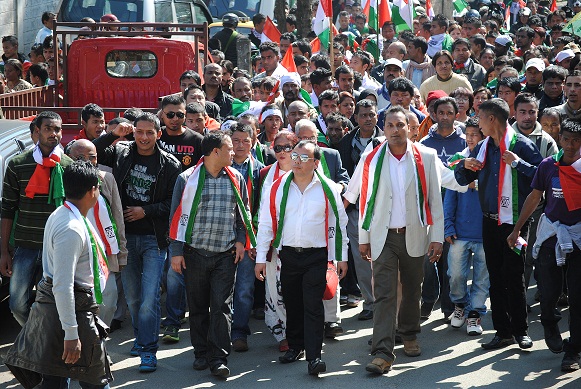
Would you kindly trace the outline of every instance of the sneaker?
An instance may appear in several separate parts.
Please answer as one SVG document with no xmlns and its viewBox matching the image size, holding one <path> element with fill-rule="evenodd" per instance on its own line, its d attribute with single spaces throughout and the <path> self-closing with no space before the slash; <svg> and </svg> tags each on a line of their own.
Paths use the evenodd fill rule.
<svg viewBox="0 0 581 389">
<path fill-rule="evenodd" d="M 576 371 L 580 369 L 580 357 L 579 353 L 570 352 L 566 352 L 562 361 L 561 366 L 561 371 L 566 372 L 572 372 Z"/>
<path fill-rule="evenodd" d="M 348 298 L 346 306 L 350 308 L 354 308 L 358 306 L 361 301 L 361 297 L 360 297 L 353 295 L 349 295 Z"/>
<path fill-rule="evenodd" d="M 467 334 L 471 336 L 474 336 L 481 335 L 483 331 L 481 324 L 481 319 L 479 313 L 475 311 L 470 311 L 467 320 Z"/>
<path fill-rule="evenodd" d="M 425 303 L 425 302 L 421 304 L 421 308 L 420 315 L 421 320 L 427 320 L 430 316 L 434 306 L 434 303 Z"/>
<path fill-rule="evenodd" d="M 340 305 L 344 305 L 347 304 L 349 297 L 348 295 L 341 295 L 340 298 Z"/>
<path fill-rule="evenodd" d="M 139 355 L 139 353 L 140 347 L 139 347 L 134 343 L 130 351 L 130 355 L 134 357 L 140 356 Z"/>
<path fill-rule="evenodd" d="M 142 372 L 152 372 L 156 370 L 157 368 L 157 360 L 156 356 L 152 353 L 142 353 L 141 358 L 141 362 L 139 367 L 139 371 Z"/>
<path fill-rule="evenodd" d="M 172 326 L 167 326 L 164 331 L 163 333 L 163 337 L 162 338 L 164 342 L 169 343 L 175 343 L 179 342 L 179 328 Z"/>
<path fill-rule="evenodd" d="M 464 307 L 458 304 L 457 304 L 453 313 L 451 320 L 451 326 L 455 328 L 460 328 L 463 326 L 466 319 L 464 316 Z"/>
</svg>

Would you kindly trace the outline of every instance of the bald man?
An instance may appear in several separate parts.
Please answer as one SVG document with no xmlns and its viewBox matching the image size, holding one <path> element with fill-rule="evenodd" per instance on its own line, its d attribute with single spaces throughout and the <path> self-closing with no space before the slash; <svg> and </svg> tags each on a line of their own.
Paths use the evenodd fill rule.
<svg viewBox="0 0 581 389">
<path fill-rule="evenodd" d="M 124 222 L 121 201 L 116 182 L 112 173 L 100 171 L 100 199 L 93 209 L 89 211 L 87 217 L 99 233 L 105 245 L 109 271 L 113 273 L 108 278 L 107 283 L 102 295 L 102 302 L 99 308 L 99 317 L 109 326 L 116 311 L 118 298 L 117 278 L 120 283 L 120 271 L 127 263 L 127 253 Z M 69 149 L 69 156 L 74 160 L 87 160 L 97 167 L 97 152 L 93 143 L 85 139 L 80 139 L 73 142 Z"/>
</svg>

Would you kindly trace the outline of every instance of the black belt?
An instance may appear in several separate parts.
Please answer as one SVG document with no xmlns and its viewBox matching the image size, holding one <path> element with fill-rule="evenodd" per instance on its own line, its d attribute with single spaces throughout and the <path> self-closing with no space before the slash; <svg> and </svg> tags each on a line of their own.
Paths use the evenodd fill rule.
<svg viewBox="0 0 581 389">
<path fill-rule="evenodd" d="M 325 247 L 311 247 L 307 248 L 297 247 L 286 246 L 282 246 L 282 249 L 285 249 L 293 251 L 297 253 L 310 252 L 315 250 L 326 249 Z"/>
<path fill-rule="evenodd" d="M 493 220 L 499 220 L 499 216 L 500 215 L 491 213 L 483 212 L 483 216 Z"/>
<path fill-rule="evenodd" d="M 388 232 L 390 232 L 398 234 L 405 234 L 406 228 L 407 227 L 402 227 L 400 228 L 390 228 L 389 227 Z"/>
</svg>

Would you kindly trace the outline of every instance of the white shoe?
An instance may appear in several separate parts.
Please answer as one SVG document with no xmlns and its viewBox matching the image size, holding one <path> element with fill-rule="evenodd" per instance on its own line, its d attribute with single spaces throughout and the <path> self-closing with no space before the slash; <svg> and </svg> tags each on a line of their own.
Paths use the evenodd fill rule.
<svg viewBox="0 0 581 389">
<path fill-rule="evenodd" d="M 348 296 L 347 307 L 352 308 L 354 308 L 358 306 L 361 301 L 361 297 L 351 295 Z"/>
<path fill-rule="evenodd" d="M 451 326 L 455 328 L 461 328 L 464 324 L 465 320 L 464 313 L 464 308 L 457 305 L 456 304 L 451 320 Z"/>
<path fill-rule="evenodd" d="M 471 336 L 474 336 L 481 335 L 483 331 L 481 324 L 481 319 L 479 314 L 475 311 L 471 311 L 467 319 L 467 334 Z"/>
</svg>

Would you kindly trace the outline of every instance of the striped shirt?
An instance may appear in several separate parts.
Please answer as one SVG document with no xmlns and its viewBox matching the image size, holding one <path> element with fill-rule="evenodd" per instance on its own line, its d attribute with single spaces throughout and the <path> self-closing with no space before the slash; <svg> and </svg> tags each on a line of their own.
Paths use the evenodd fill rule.
<svg viewBox="0 0 581 389">
<path fill-rule="evenodd" d="M 37 165 L 33 157 L 33 150 L 29 150 L 11 159 L 8 164 L 4 176 L 2 200 L 1 219 L 17 219 L 13 226 L 15 246 L 32 249 L 42 249 L 43 235 L 46 222 L 51 213 L 56 209 L 55 204 L 48 204 L 48 195 L 35 195 L 32 199 L 25 196 L 25 190 L 28 183 L 35 170 Z M 69 165 L 73 161 L 64 154 L 61 160 L 62 167 Z"/>
</svg>

